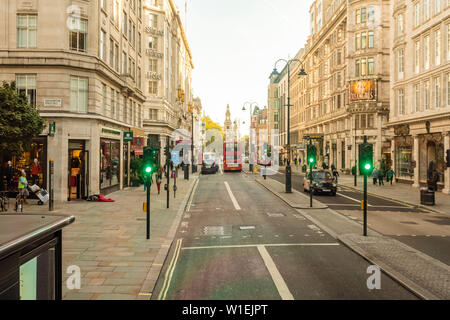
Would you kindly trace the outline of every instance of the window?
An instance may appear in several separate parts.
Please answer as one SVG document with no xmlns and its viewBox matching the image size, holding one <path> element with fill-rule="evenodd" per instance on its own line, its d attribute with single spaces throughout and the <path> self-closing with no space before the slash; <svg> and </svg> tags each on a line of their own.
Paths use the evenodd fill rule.
<svg viewBox="0 0 450 320">
<path fill-rule="evenodd" d="M 115 44 L 112 38 L 110 38 L 110 65 L 113 69 L 114 67 L 114 44 Z"/>
<path fill-rule="evenodd" d="M 120 7 L 119 0 L 113 0 L 113 19 L 115 24 L 118 25 L 119 23 L 119 9 Z"/>
<path fill-rule="evenodd" d="M 158 49 L 157 48 L 157 39 L 155 37 L 149 36 L 148 39 L 148 48 L 154 50 Z"/>
<path fill-rule="evenodd" d="M 360 123 L 361 129 L 363 129 L 367 128 L 366 121 L 366 114 L 361 114 L 360 117 Z"/>
<path fill-rule="evenodd" d="M 102 115 L 106 115 L 107 101 L 107 85 L 102 83 Z"/>
<path fill-rule="evenodd" d="M 368 115 L 367 116 L 367 128 L 374 128 L 374 114 L 370 114 Z"/>
<path fill-rule="evenodd" d="M 138 127 L 142 127 L 142 109 L 141 105 L 138 105 Z"/>
<path fill-rule="evenodd" d="M 404 30 L 404 23 L 403 14 L 399 14 L 397 18 L 397 35 L 402 35 Z"/>
<path fill-rule="evenodd" d="M 435 108 L 439 108 L 441 104 L 440 87 L 440 79 L 441 78 L 437 77 L 433 79 L 433 83 L 434 93 L 433 92 L 434 98 L 434 106 Z"/>
<path fill-rule="evenodd" d="M 115 43 L 115 70 L 118 71 L 119 71 L 119 47 L 117 43 Z"/>
<path fill-rule="evenodd" d="M 417 75 L 418 74 L 420 70 L 419 66 L 420 60 L 420 42 L 418 41 L 416 41 L 414 45 L 414 71 Z"/>
<path fill-rule="evenodd" d="M 127 70 L 127 56 L 125 52 L 123 52 L 122 57 L 122 74 L 126 74 Z"/>
<path fill-rule="evenodd" d="M 424 0 L 423 5 L 424 9 L 423 7 L 424 17 L 424 21 L 427 21 L 429 19 L 430 15 L 430 11 L 429 0 Z"/>
<path fill-rule="evenodd" d="M 117 121 L 119 119 L 120 111 L 120 95 L 119 91 L 116 91 L 116 117 Z"/>
<path fill-rule="evenodd" d="M 100 36 L 100 58 L 105 61 L 106 61 L 106 31 L 105 33 L 102 29 L 101 31 Z"/>
<path fill-rule="evenodd" d="M 37 48 L 37 15 L 17 15 L 17 48 Z"/>
<path fill-rule="evenodd" d="M 365 76 L 367 71 L 367 64 L 366 59 L 361 59 L 361 76 Z"/>
<path fill-rule="evenodd" d="M 73 50 L 81 52 L 86 52 L 87 50 L 87 20 L 80 19 L 79 23 L 75 24 L 76 28 L 71 29 L 69 42 L 70 40 L 70 49 Z"/>
<path fill-rule="evenodd" d="M 441 0 L 434 0 L 434 14 L 438 14 L 441 10 Z"/>
<path fill-rule="evenodd" d="M 138 18 L 141 19 L 142 17 L 142 0 L 138 0 Z"/>
<path fill-rule="evenodd" d="M 102 9 L 106 11 L 107 7 L 106 6 L 106 0 L 101 0 L 100 2 L 101 6 L 101 10 Z"/>
<path fill-rule="evenodd" d="M 138 48 L 137 46 L 138 52 L 140 54 L 142 50 L 141 38 L 141 34 L 142 33 L 138 32 L 138 37 L 137 42 Z"/>
<path fill-rule="evenodd" d="M 127 30 L 128 32 L 127 23 L 128 20 L 126 12 L 123 12 L 123 22 L 122 29 L 123 35 L 127 36 Z"/>
<path fill-rule="evenodd" d="M 152 94 L 156 95 L 157 93 L 158 85 L 157 81 L 149 81 L 149 93 Z"/>
<path fill-rule="evenodd" d="M 368 58 L 368 75 L 373 75 L 374 73 L 374 58 Z"/>
<path fill-rule="evenodd" d="M 441 42 L 441 34 L 440 30 L 438 30 L 434 32 L 434 53 L 435 58 L 434 61 L 436 66 L 440 64 L 440 60 Z"/>
<path fill-rule="evenodd" d="M 36 107 L 36 75 L 30 74 L 19 74 L 17 75 L 16 76 L 16 85 L 18 93 L 22 93 L 26 95 L 28 100 L 29 105 Z"/>
<path fill-rule="evenodd" d="M 365 49 L 366 47 L 366 32 L 363 32 L 361 35 L 361 49 Z"/>
<path fill-rule="evenodd" d="M 447 60 L 450 61 L 450 24 L 448 25 L 447 26 L 447 32 L 446 39 L 447 43 L 446 47 L 447 53 Z"/>
<path fill-rule="evenodd" d="M 419 26 L 420 22 L 420 1 L 416 1 L 418 2 L 414 5 L 414 27 L 415 27 Z"/>
<path fill-rule="evenodd" d="M 369 31 L 368 34 L 368 48 L 373 48 L 374 46 L 374 33 L 373 31 Z"/>
<path fill-rule="evenodd" d="M 157 61 L 158 63 L 157 59 L 149 59 L 149 71 L 151 72 L 155 72 L 156 74 L 157 70 Z"/>
<path fill-rule="evenodd" d="M 414 85 L 414 100 L 415 112 L 419 112 L 420 110 L 420 88 L 419 84 L 415 84 L 417 85 Z"/>
<path fill-rule="evenodd" d="M 366 21 L 366 8 L 361 8 L 361 23 L 365 23 Z"/>
<path fill-rule="evenodd" d="M 446 86 L 447 102 L 447 106 L 450 106 L 450 74 L 447 74 L 446 77 Z"/>
<path fill-rule="evenodd" d="M 111 118 L 114 118 L 115 116 L 115 105 L 116 107 L 115 98 L 115 91 L 112 87 L 110 90 L 111 94 Z"/>
<path fill-rule="evenodd" d="M 137 25 L 133 24 L 132 33 L 131 40 L 132 38 L 131 42 L 134 48 L 136 45 L 136 26 Z"/>
<path fill-rule="evenodd" d="M 430 106 L 430 93 L 429 91 L 430 87 L 429 81 L 425 81 L 424 84 L 424 110 L 429 110 Z"/>
<path fill-rule="evenodd" d="M 403 79 L 404 71 L 404 49 L 400 49 L 399 51 L 398 49 L 398 79 Z"/>
<path fill-rule="evenodd" d="M 373 7 L 369 7 L 368 10 L 368 21 L 374 21 L 375 19 L 374 14 L 375 16 L 375 8 Z"/>
<path fill-rule="evenodd" d="M 428 35 L 424 37 L 424 68 L 425 70 L 429 69 L 430 63 L 430 58 L 429 41 L 429 35 Z"/>
<path fill-rule="evenodd" d="M 131 76 L 132 76 L 132 61 L 130 56 L 128 59 L 128 75 Z"/>
<path fill-rule="evenodd" d="M 156 30 L 157 26 L 157 15 L 150 13 L 148 15 L 148 26 L 151 28 L 155 28 Z"/>
<path fill-rule="evenodd" d="M 360 61 L 358 58 L 355 62 L 355 76 L 358 77 L 360 76 Z"/>
<path fill-rule="evenodd" d="M 88 101 L 88 78 L 72 76 L 71 79 L 71 86 L 70 107 L 72 112 L 87 113 Z"/>
<path fill-rule="evenodd" d="M 152 120 L 158 120 L 158 110 L 156 109 L 149 109 L 149 119 Z"/>
<path fill-rule="evenodd" d="M 140 90 L 141 88 L 141 69 L 139 66 L 137 69 L 137 86 Z"/>
<path fill-rule="evenodd" d="M 359 9 L 357 10 L 356 11 L 356 23 L 359 24 L 361 23 L 361 10 Z"/>
<path fill-rule="evenodd" d="M 361 34 L 357 33 L 359 34 L 356 34 L 356 40 L 355 44 L 356 50 L 359 50 L 361 47 Z"/>
<path fill-rule="evenodd" d="M 404 91 L 403 89 L 399 89 L 397 94 L 398 100 L 397 99 L 398 107 L 398 115 L 403 115 L 404 113 Z"/>
</svg>

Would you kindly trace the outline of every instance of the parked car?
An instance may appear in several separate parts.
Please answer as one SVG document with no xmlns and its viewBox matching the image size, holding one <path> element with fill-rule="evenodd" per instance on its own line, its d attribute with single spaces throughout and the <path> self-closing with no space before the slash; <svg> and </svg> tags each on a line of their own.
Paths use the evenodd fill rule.
<svg viewBox="0 0 450 320">
<path fill-rule="evenodd" d="M 337 184 L 332 174 L 329 170 L 317 169 L 312 171 L 312 186 L 310 182 L 311 177 L 311 173 L 308 169 L 307 175 L 303 178 L 303 184 L 304 192 L 323 193 L 328 193 L 332 195 L 332 196 L 336 196 L 337 190 Z"/>
<path fill-rule="evenodd" d="M 202 174 L 210 173 L 214 173 L 213 174 L 217 173 L 219 169 L 219 165 L 216 154 L 211 152 L 207 152 L 203 154 L 202 168 L 201 171 Z"/>
</svg>

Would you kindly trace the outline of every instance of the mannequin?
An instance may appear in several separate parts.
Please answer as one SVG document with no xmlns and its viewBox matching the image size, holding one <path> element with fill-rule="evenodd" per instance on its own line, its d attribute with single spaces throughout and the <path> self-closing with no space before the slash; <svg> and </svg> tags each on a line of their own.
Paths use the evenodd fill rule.
<svg viewBox="0 0 450 320">
<path fill-rule="evenodd" d="M 39 176 L 42 172 L 41 166 L 40 165 L 38 161 L 38 159 L 34 159 L 34 161 L 31 167 L 32 183 L 35 184 L 39 184 Z"/>
<path fill-rule="evenodd" d="M 11 189 L 14 176 L 14 169 L 11 161 L 8 161 L 8 165 L 6 168 L 5 175 L 8 189 Z"/>
</svg>

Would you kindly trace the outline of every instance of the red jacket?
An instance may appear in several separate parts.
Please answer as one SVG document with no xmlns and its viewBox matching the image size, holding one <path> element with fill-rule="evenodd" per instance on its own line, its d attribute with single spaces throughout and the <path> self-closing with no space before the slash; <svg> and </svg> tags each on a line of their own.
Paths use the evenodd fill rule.
<svg viewBox="0 0 450 320">
<path fill-rule="evenodd" d="M 34 162 L 31 167 L 31 174 L 33 175 L 37 175 L 41 173 L 42 172 L 40 164 L 37 164 L 37 166 Z"/>
</svg>

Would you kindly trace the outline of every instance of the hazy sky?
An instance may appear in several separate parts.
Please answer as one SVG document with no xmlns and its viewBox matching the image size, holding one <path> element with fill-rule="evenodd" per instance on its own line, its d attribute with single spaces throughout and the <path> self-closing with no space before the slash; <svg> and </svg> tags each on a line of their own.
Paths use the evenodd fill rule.
<svg viewBox="0 0 450 320">
<path fill-rule="evenodd" d="M 223 124 L 225 117 L 226 105 L 230 104 L 233 119 L 238 117 L 246 121 L 245 127 L 248 127 L 249 111 L 242 113 L 242 106 L 247 101 L 255 101 L 262 107 L 267 105 L 267 98 L 268 78 L 273 69 L 275 62 L 281 58 L 293 58 L 304 45 L 309 33 L 309 10 L 312 0 L 187 0 L 187 34 L 191 49 L 195 68 L 193 74 L 193 86 L 194 94 L 201 98 L 204 110 L 213 120 Z M 185 9 L 185 0 L 177 1 L 181 12 Z M 281 62 L 277 65 L 278 71 L 282 70 L 285 64 Z"/>
</svg>

